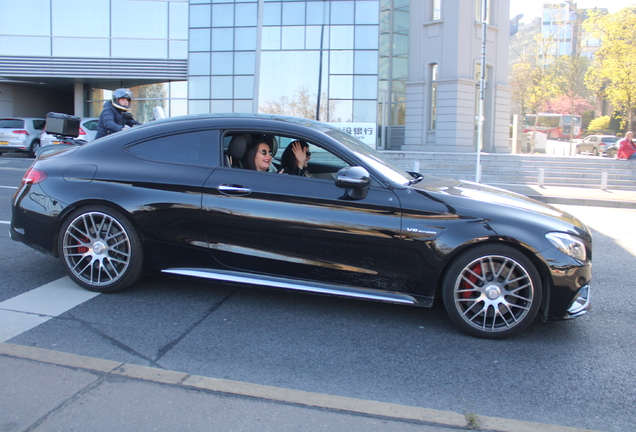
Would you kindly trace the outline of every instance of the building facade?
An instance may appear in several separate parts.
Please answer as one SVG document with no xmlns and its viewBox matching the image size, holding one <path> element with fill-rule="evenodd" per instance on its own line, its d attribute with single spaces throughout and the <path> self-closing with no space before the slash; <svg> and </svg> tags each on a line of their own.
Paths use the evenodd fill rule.
<svg viewBox="0 0 636 432">
<path fill-rule="evenodd" d="M 171 115 L 213 112 L 260 112 L 286 114 L 340 124 L 360 134 L 371 134 L 372 144 L 381 149 L 416 151 L 467 152 L 476 150 L 482 44 L 482 4 L 487 4 L 486 61 L 486 81 L 483 117 L 484 152 L 509 152 L 508 29 L 509 0 L 183 0 L 24 0 L 18 5 L 1 0 L 0 17 L 12 16 L 10 25 L 0 25 L 0 115 L 44 116 L 49 111 L 61 111 L 83 116 L 98 116 L 104 101 L 116 87 L 133 87 L 137 109 L 161 105 Z M 34 23 L 31 10 L 38 10 Z"/>
</svg>

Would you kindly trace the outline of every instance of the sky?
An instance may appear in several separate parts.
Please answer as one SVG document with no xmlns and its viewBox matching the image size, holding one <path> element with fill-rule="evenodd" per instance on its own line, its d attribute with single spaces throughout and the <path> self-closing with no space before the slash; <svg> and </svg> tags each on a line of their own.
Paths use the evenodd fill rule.
<svg viewBox="0 0 636 432">
<path fill-rule="evenodd" d="M 539 12 L 544 3 L 565 3 L 565 0 L 510 0 L 510 18 L 514 17 L 518 14 L 524 14 L 522 21 L 527 22 L 531 17 L 539 16 Z M 579 8 L 592 8 L 596 7 L 608 9 L 610 13 L 614 13 L 628 6 L 636 5 L 636 0 L 575 0 L 574 3 L 576 3 Z"/>
</svg>

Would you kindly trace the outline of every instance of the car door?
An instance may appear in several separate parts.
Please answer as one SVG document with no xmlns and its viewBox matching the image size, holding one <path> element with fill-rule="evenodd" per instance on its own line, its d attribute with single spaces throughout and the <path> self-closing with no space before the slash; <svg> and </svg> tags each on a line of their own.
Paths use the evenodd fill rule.
<svg viewBox="0 0 636 432">
<path fill-rule="evenodd" d="M 351 200 L 332 179 L 312 178 L 224 167 L 215 170 L 205 183 L 202 202 L 203 220 L 209 246 L 213 254 L 221 264 L 231 269 L 284 277 L 344 284 L 397 291 L 403 290 L 405 274 L 402 270 L 405 263 L 400 237 L 401 217 L 399 202 L 393 191 L 374 181 L 363 199 Z"/>
</svg>

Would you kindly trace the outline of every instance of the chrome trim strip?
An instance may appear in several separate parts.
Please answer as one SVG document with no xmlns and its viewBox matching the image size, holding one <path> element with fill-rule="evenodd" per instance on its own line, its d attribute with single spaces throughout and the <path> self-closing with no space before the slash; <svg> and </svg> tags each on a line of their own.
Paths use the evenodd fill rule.
<svg viewBox="0 0 636 432">
<path fill-rule="evenodd" d="M 574 318 L 582 315 L 586 313 L 588 308 L 590 304 L 590 300 L 591 294 L 589 285 L 586 285 L 581 288 L 577 294 L 577 296 L 568 310 L 569 318 Z"/>
<path fill-rule="evenodd" d="M 194 277 L 238 283 L 287 289 L 324 294 L 403 304 L 423 304 L 410 295 L 394 292 L 340 285 L 304 281 L 261 275 L 243 273 L 239 272 L 220 270 L 189 268 L 175 268 L 162 270 L 163 273 Z"/>
</svg>

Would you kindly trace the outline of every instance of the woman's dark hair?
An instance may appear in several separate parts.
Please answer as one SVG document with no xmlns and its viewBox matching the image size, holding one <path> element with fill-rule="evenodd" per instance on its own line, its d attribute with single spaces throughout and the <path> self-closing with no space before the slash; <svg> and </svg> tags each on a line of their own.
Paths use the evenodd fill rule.
<svg viewBox="0 0 636 432">
<path fill-rule="evenodd" d="M 297 161 L 294 153 L 292 149 L 293 143 L 297 141 L 301 144 L 301 149 L 308 148 L 309 146 L 306 142 L 297 140 L 293 140 L 285 149 L 281 158 L 281 162 L 283 167 L 287 170 L 294 170 L 295 167 L 297 167 Z"/>
<path fill-rule="evenodd" d="M 272 148 L 271 144 L 263 140 L 256 140 L 249 146 L 242 162 L 245 169 L 253 170 L 257 170 L 254 160 L 257 153 L 258 148 L 261 143 L 266 144 L 271 152 Z"/>
</svg>

